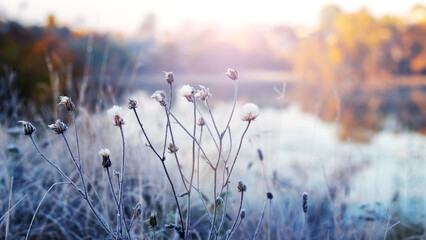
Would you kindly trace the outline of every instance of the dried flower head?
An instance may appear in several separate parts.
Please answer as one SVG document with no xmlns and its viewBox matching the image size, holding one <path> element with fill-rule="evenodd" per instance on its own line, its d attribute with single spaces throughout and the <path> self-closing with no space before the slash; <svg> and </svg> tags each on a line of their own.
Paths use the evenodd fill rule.
<svg viewBox="0 0 426 240">
<path fill-rule="evenodd" d="M 247 190 L 247 186 L 240 180 L 238 183 L 237 189 L 238 187 L 239 192 L 245 192 Z"/>
<path fill-rule="evenodd" d="M 104 149 L 99 149 L 101 150 L 97 153 L 102 157 L 102 165 L 104 168 L 108 168 L 111 167 L 112 163 L 111 165 L 110 154 L 110 150 L 106 148 Z"/>
<path fill-rule="evenodd" d="M 200 126 L 204 126 L 205 125 L 205 121 L 201 116 L 198 120 L 197 125 Z"/>
<path fill-rule="evenodd" d="M 166 77 L 166 81 L 168 84 L 172 84 L 174 81 L 174 77 L 173 72 L 169 72 L 163 71 Z"/>
<path fill-rule="evenodd" d="M 60 102 L 59 101 L 58 106 L 59 104 L 64 105 L 65 110 L 70 111 L 72 111 L 76 109 L 76 106 L 75 105 L 69 97 L 65 96 L 59 96 Z"/>
<path fill-rule="evenodd" d="M 203 86 L 204 85 L 199 85 L 200 88 L 202 88 L 195 93 L 195 97 L 198 97 L 201 101 L 205 101 L 205 100 L 213 95 L 210 93 L 210 89 Z"/>
<path fill-rule="evenodd" d="M 184 85 L 180 90 L 180 92 L 179 90 L 180 95 L 184 96 L 189 102 L 192 102 L 193 100 L 193 94 L 195 93 L 195 89 L 189 85 Z"/>
<path fill-rule="evenodd" d="M 32 135 L 36 130 L 36 129 L 30 122 L 24 121 L 18 121 L 18 123 L 22 124 L 23 128 L 23 131 L 25 135 Z"/>
<path fill-rule="evenodd" d="M 243 219 L 245 218 L 246 213 L 245 209 L 242 209 L 240 214 L 240 218 Z"/>
<path fill-rule="evenodd" d="M 68 128 L 65 123 L 61 122 L 59 118 L 54 124 L 52 124 L 48 125 L 49 128 L 53 130 L 56 134 L 61 134 L 65 132 Z"/>
<path fill-rule="evenodd" d="M 128 106 L 129 109 L 136 109 L 138 106 L 138 104 L 136 100 L 129 99 Z"/>
<path fill-rule="evenodd" d="M 156 100 L 156 101 L 160 103 L 160 105 L 165 106 L 166 106 L 166 102 L 165 100 L 166 96 L 165 92 L 161 90 L 157 90 L 151 97 L 152 98 Z"/>
<path fill-rule="evenodd" d="M 157 212 L 153 211 L 150 214 L 149 218 L 144 222 L 147 222 L 149 224 L 150 228 L 152 228 L 156 226 L 157 224 Z"/>
<path fill-rule="evenodd" d="M 273 199 L 273 194 L 271 192 L 267 192 L 267 197 L 270 201 L 271 200 Z"/>
<path fill-rule="evenodd" d="M 243 106 L 241 114 L 241 119 L 244 121 L 251 121 L 257 118 L 260 112 L 258 107 L 256 104 L 252 103 L 248 103 Z"/>
<path fill-rule="evenodd" d="M 237 71 L 231 68 L 228 68 L 226 73 L 225 73 L 230 79 L 235 81 L 236 80 L 238 79 L 238 75 Z"/>
<path fill-rule="evenodd" d="M 307 213 L 308 207 L 307 202 L 308 204 L 308 195 L 305 191 L 302 196 L 302 204 L 303 212 L 306 213 Z"/>
<path fill-rule="evenodd" d="M 140 216 L 141 216 L 142 211 L 142 207 L 141 203 L 138 202 L 134 208 L 134 217 L 137 218 Z"/>
<path fill-rule="evenodd" d="M 120 117 L 121 107 L 115 105 L 112 107 L 107 111 L 109 116 L 113 117 L 114 121 L 114 125 L 116 126 L 120 126 L 124 124 L 124 120 Z"/>
<path fill-rule="evenodd" d="M 178 151 L 180 149 L 174 145 L 171 143 L 170 143 L 168 147 L 169 154 L 170 153 L 174 153 Z"/>
</svg>

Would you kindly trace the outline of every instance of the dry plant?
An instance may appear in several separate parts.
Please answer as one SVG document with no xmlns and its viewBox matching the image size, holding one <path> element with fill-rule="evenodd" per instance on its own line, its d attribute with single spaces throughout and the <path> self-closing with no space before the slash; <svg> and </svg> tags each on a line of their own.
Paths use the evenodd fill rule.
<svg viewBox="0 0 426 240">
<path fill-rule="evenodd" d="M 192 106 L 193 121 L 191 127 L 185 127 L 172 110 L 174 74 L 170 72 L 165 72 L 166 81 L 169 86 L 168 101 L 166 92 L 160 90 L 155 92 L 151 97 L 157 101 L 164 110 L 164 116 L 166 120 L 162 144 L 158 147 L 153 145 L 151 138 L 147 133 L 137 111 L 138 104 L 136 100 L 129 100 L 128 107 L 133 113 L 147 142 L 145 145 L 151 149 L 163 167 L 164 173 L 172 191 L 176 209 L 176 213 L 173 221 L 165 225 L 164 229 L 173 229 L 180 239 L 188 239 L 194 236 L 200 238 L 200 233 L 196 228 L 203 218 L 207 218 L 209 225 L 209 230 L 205 232 L 207 239 L 232 239 L 238 228 L 245 217 L 246 211 L 242 209 L 244 196 L 247 187 L 242 181 L 238 182 L 237 189 L 240 194 L 238 209 L 232 222 L 229 221 L 229 201 L 231 177 L 243 144 L 244 138 L 251 124 L 259 116 L 259 108 L 254 103 L 245 104 L 242 109 L 241 120 L 247 124 L 236 145 L 236 150 L 233 154 L 234 142 L 230 124 L 234 117 L 238 91 L 238 72 L 229 68 L 225 74 L 232 80 L 234 88 L 234 96 L 229 115 L 223 119 L 227 122 L 223 128 L 218 127 L 219 122 L 213 113 L 210 103 L 212 95 L 209 88 L 200 85 L 198 90 L 188 85 L 183 86 L 179 92 Z M 111 192 L 111 199 L 96 199 L 89 192 L 93 185 L 86 173 L 83 156 L 80 151 L 80 145 L 77 121 L 75 112 L 76 106 L 70 98 L 62 95 L 59 103 L 71 115 L 75 131 L 75 143 L 76 149 L 73 150 L 66 134 L 68 129 L 67 125 L 60 120 L 47 126 L 55 133 L 61 137 L 64 143 L 63 151 L 68 153 L 75 168 L 77 176 L 68 173 L 46 155 L 36 142 L 33 136 L 37 129 L 28 121 L 18 121 L 23 127 L 24 134 L 28 136 L 40 156 L 60 174 L 64 181 L 53 184 L 43 196 L 42 201 L 55 185 L 68 184 L 75 188 L 76 192 L 87 205 L 100 226 L 109 239 L 136 239 L 134 228 L 134 221 L 141 216 L 141 203 L 136 204 L 130 219 L 126 219 L 126 204 L 124 200 L 126 179 L 126 145 L 124 133 L 125 124 L 120 106 L 114 106 L 107 111 L 120 133 L 122 150 L 120 171 L 115 171 L 113 177 L 110 172 L 111 162 L 109 149 L 103 148 L 98 152 L 102 159 L 101 164 L 105 170 L 108 180 L 107 184 Z M 183 140 L 175 136 L 176 128 L 183 130 L 190 139 L 192 150 L 189 155 L 191 160 L 189 175 L 184 173 L 180 156 L 178 155 L 179 145 L 190 145 Z M 212 172 L 212 178 L 208 181 L 212 187 L 211 195 L 214 203 L 208 206 L 207 198 L 200 184 L 200 161 L 205 161 Z M 116 219 L 114 227 L 108 218 L 97 207 L 97 201 L 114 201 Z M 156 239 L 155 235 L 157 227 L 157 216 L 156 209 L 152 209 L 150 216 L 146 221 L 152 230 L 150 238 L 142 231 L 145 238 Z M 205 214 L 192 223 L 192 218 L 194 214 L 194 192 L 203 205 L 202 210 Z M 173 170 L 165 164 L 166 158 L 166 148 L 177 164 Z M 213 142 L 215 151 L 211 153 L 207 151 L 204 143 L 206 138 Z M 27 231 L 25 240 L 30 237 L 31 228 L 41 202 L 35 212 Z M 176 182 L 169 172 L 177 172 L 180 180 Z M 197 104 L 197 100 L 206 106 L 207 114 Z M 186 203 L 181 203 L 178 198 L 186 198 Z M 202 134 L 205 128 L 209 134 Z M 178 187 L 184 190 L 178 191 Z"/>
</svg>

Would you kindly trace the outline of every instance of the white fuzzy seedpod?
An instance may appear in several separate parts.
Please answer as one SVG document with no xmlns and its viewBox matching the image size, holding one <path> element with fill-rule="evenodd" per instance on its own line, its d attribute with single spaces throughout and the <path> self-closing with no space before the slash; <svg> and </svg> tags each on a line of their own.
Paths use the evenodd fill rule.
<svg viewBox="0 0 426 240">
<path fill-rule="evenodd" d="M 109 116 L 111 116 L 114 120 L 114 125 L 117 126 L 124 124 L 124 121 L 120 116 L 121 111 L 121 107 L 114 105 L 114 106 L 110 108 L 107 112 Z"/>
<path fill-rule="evenodd" d="M 241 116 L 241 120 L 246 121 L 251 121 L 257 118 L 260 112 L 259 108 L 256 104 L 252 103 L 248 103 L 243 106 Z"/>
<path fill-rule="evenodd" d="M 181 96 L 183 96 L 190 102 L 194 101 L 193 100 L 193 95 L 195 91 L 194 88 L 189 85 L 184 85 L 180 90 L 179 92 Z"/>
<path fill-rule="evenodd" d="M 103 148 L 105 149 L 99 149 L 101 150 L 97 153 L 101 156 L 104 157 L 109 157 L 110 155 L 110 150 L 107 148 Z"/>
<path fill-rule="evenodd" d="M 160 90 L 158 90 L 150 97 L 156 100 L 158 102 L 163 106 L 167 105 L 166 104 L 165 99 L 166 95 L 164 91 Z"/>
<path fill-rule="evenodd" d="M 108 168 L 111 167 L 112 164 L 110 158 L 110 150 L 106 148 L 102 149 L 99 149 L 101 150 L 97 153 L 102 157 L 102 165 L 104 168 Z"/>
</svg>

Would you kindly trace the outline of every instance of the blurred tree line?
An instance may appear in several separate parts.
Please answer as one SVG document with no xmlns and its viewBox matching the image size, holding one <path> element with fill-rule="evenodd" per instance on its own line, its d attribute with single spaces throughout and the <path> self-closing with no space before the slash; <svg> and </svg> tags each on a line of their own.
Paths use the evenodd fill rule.
<svg viewBox="0 0 426 240">
<path fill-rule="evenodd" d="M 80 95 L 90 92 L 89 96 L 99 92 L 101 88 L 105 88 L 119 76 L 124 68 L 132 63 L 130 55 L 126 47 L 111 39 L 108 35 L 91 32 L 82 32 L 74 31 L 66 27 L 56 26 L 55 16 L 48 16 L 45 26 L 25 26 L 13 21 L 0 21 L 0 79 L 2 87 L 6 86 L 6 81 L 10 81 L 10 75 L 13 75 L 15 85 L 19 93 L 21 101 L 30 100 L 35 103 L 53 103 L 58 101 L 57 96 L 66 94 L 75 98 Z M 3 94 L 0 99 L 7 102 L 9 96 Z M 95 96 L 85 98 L 88 102 L 95 101 Z M 90 81 L 83 82 L 90 77 Z"/>
<path fill-rule="evenodd" d="M 384 16 L 380 18 L 373 17 L 366 8 L 352 13 L 344 13 L 336 6 L 330 5 L 323 8 L 320 15 L 320 25 L 316 31 L 300 39 L 294 53 L 292 62 L 296 72 L 309 79 L 320 79 L 324 83 L 328 81 L 346 80 L 357 81 L 384 80 L 394 76 L 419 74 L 426 75 L 426 8 L 420 5 L 413 7 L 407 17 L 401 18 L 390 16 Z"/>
</svg>

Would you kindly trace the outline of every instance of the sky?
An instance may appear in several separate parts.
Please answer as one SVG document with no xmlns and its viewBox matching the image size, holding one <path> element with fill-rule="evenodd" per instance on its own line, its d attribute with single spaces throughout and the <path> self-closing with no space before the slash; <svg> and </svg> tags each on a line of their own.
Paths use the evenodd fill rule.
<svg viewBox="0 0 426 240">
<path fill-rule="evenodd" d="M 136 31 L 147 14 L 155 14 L 157 18 L 157 27 L 163 30 L 176 29 L 189 23 L 197 25 L 215 25 L 232 29 L 253 24 L 286 24 L 292 26 L 314 26 L 317 22 L 320 10 L 324 5 L 333 4 L 338 6 L 344 11 L 356 11 L 365 6 L 374 16 L 382 16 L 386 14 L 404 16 L 416 4 L 426 5 L 426 0 L 333 0 L 296 0 L 292 1 L 284 0 L 214 0 L 210 1 L 194 0 L 78 0 L 1 0 L 0 5 L 0 15 L 6 16 L 8 19 L 17 20 L 26 24 L 44 24 L 47 15 L 54 14 L 58 22 L 73 27 L 87 29 L 94 29 L 102 31 L 113 31 L 125 33 L 132 33 Z"/>
</svg>

